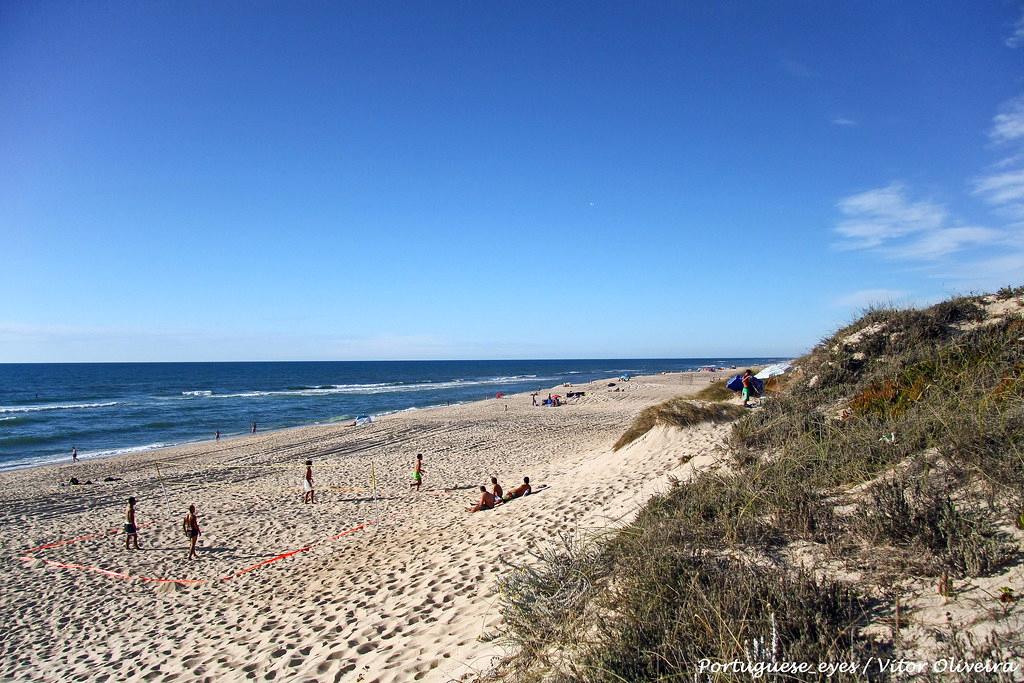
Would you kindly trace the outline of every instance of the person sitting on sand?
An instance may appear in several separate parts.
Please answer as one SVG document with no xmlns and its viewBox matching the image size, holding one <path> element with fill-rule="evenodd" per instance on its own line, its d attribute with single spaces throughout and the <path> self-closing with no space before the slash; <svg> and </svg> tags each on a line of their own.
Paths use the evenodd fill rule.
<svg viewBox="0 0 1024 683">
<path fill-rule="evenodd" d="M 498 484 L 497 478 L 492 476 L 491 478 L 492 488 L 492 492 L 496 500 L 500 501 L 503 496 L 503 490 L 499 483 Z"/>
<path fill-rule="evenodd" d="M 530 494 L 532 492 L 532 488 L 530 484 L 530 478 L 526 475 L 523 479 L 524 483 L 518 486 L 507 493 L 504 498 L 504 501 L 510 501 L 516 498 Z"/>
<path fill-rule="evenodd" d="M 417 454 L 413 475 L 413 482 L 410 486 L 410 488 L 415 488 L 419 493 L 422 483 L 422 476 L 425 472 L 422 467 L 423 458 L 422 454 Z"/>
<path fill-rule="evenodd" d="M 306 470 L 303 485 L 304 494 L 303 501 L 305 503 L 313 504 L 315 502 L 314 497 L 314 491 L 312 471 L 312 464 L 311 460 L 306 460 Z"/>
<path fill-rule="evenodd" d="M 136 499 L 133 497 L 129 497 L 126 512 L 126 522 L 124 526 L 124 531 L 126 535 L 126 549 L 131 549 L 131 543 L 134 542 L 134 548 L 139 549 L 135 510 Z"/>
<path fill-rule="evenodd" d="M 495 498 L 493 494 L 487 491 L 486 486 L 480 485 L 481 496 L 480 501 L 474 506 L 467 507 L 467 511 L 472 513 L 492 509 L 495 505 Z"/>
<path fill-rule="evenodd" d="M 197 540 L 201 532 L 199 527 L 194 503 L 189 506 L 188 512 L 184 518 L 182 527 L 185 534 L 190 540 L 190 546 L 188 559 L 197 558 L 196 549 Z"/>
</svg>

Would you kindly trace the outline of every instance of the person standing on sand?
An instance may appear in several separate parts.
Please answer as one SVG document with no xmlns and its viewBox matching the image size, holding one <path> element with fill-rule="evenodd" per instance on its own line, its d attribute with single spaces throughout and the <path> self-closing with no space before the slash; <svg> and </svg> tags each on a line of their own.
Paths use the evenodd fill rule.
<svg viewBox="0 0 1024 683">
<path fill-rule="evenodd" d="M 742 379 L 742 389 L 743 407 L 749 407 L 749 400 L 753 386 L 752 378 L 754 373 L 748 368 L 743 374 Z"/>
<path fill-rule="evenodd" d="M 78 463 L 78 454 L 77 447 L 73 447 L 71 455 L 74 463 Z"/>
<path fill-rule="evenodd" d="M 134 542 L 134 549 L 141 549 L 138 542 L 137 527 L 136 522 L 135 509 L 136 499 L 133 497 L 129 497 L 126 512 L 126 522 L 124 526 L 124 531 L 126 535 L 126 549 L 131 549 L 131 543 Z"/>
<path fill-rule="evenodd" d="M 422 476 L 425 472 L 422 467 L 422 454 L 417 454 L 413 475 L 413 482 L 410 486 L 411 488 L 415 488 L 419 493 L 422 482 Z"/>
<path fill-rule="evenodd" d="M 312 464 L 311 460 L 306 460 L 306 470 L 303 485 L 304 493 L 303 502 L 311 504 L 315 503 L 314 496 L 314 491 L 312 469 Z"/>
<path fill-rule="evenodd" d="M 190 546 L 188 559 L 197 559 L 196 548 L 197 540 L 201 532 L 199 527 L 194 504 L 189 506 L 188 512 L 184 518 L 182 527 L 185 534 L 190 540 Z"/>
<path fill-rule="evenodd" d="M 501 501 L 503 494 L 503 490 L 498 482 L 496 477 L 492 476 L 491 478 L 492 488 L 492 492 L 495 499 Z"/>
<path fill-rule="evenodd" d="M 485 510 L 489 510 L 493 508 L 495 504 L 495 498 L 493 494 L 487 491 L 486 486 L 480 485 L 481 496 L 480 501 L 475 505 L 466 508 L 469 513 L 477 512 Z"/>
</svg>

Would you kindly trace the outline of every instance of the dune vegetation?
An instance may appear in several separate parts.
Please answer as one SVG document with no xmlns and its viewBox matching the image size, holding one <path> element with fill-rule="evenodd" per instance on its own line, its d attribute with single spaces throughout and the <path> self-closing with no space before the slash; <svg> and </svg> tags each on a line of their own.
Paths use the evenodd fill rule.
<svg viewBox="0 0 1024 683">
<path fill-rule="evenodd" d="M 949 657 L 1021 662 L 1024 651 L 1019 604 L 1024 515 L 1024 288 L 1005 288 L 993 295 L 960 297 L 923 309 L 876 308 L 817 344 L 755 410 L 744 413 L 712 384 L 697 401 L 675 399 L 646 410 L 615 445 L 622 448 L 657 424 L 686 426 L 739 417 L 729 429 L 729 450 L 720 463 L 650 499 L 631 523 L 592 538 L 568 535 L 529 562 L 515 567 L 501 583 L 502 637 L 514 653 L 499 671 L 505 681 L 749 681 L 750 675 L 702 671 L 699 662 L 866 662 L 868 658 Z M 869 667 L 830 680 L 889 680 L 896 672 Z M 980 680 L 975 673 L 924 672 L 919 680 Z M 821 673 L 764 675 L 762 681 L 824 680 Z M 1018 680 L 1019 671 L 986 673 L 985 680 Z"/>
</svg>

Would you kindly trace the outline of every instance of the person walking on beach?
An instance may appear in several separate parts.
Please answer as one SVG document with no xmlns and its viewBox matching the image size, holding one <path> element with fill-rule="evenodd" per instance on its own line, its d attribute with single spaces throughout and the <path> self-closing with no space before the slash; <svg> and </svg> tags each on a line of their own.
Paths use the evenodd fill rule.
<svg viewBox="0 0 1024 683">
<path fill-rule="evenodd" d="M 257 430 L 257 424 L 255 421 L 251 423 L 251 433 L 255 434 Z"/>
<path fill-rule="evenodd" d="M 215 436 L 215 440 L 218 441 L 220 440 L 221 434 L 220 430 L 217 430 Z"/>
<path fill-rule="evenodd" d="M 185 515 L 182 526 L 185 534 L 190 540 L 190 546 L 188 559 L 197 559 L 196 548 L 197 540 L 201 532 L 199 527 L 194 503 L 188 507 L 188 513 Z"/>
<path fill-rule="evenodd" d="M 487 491 L 486 486 L 480 485 L 481 496 L 480 501 L 475 505 L 466 508 L 468 512 L 476 512 L 493 509 L 495 502 L 495 498 L 493 494 Z"/>
<path fill-rule="evenodd" d="M 419 492 L 422 484 L 422 476 L 425 472 L 422 467 L 422 461 L 423 457 L 422 454 L 417 454 L 413 475 L 413 483 L 409 486 Z"/>
<path fill-rule="evenodd" d="M 312 464 L 311 460 L 306 460 L 306 470 L 303 485 L 304 494 L 303 501 L 305 503 L 314 504 L 314 491 L 312 469 Z"/>
<path fill-rule="evenodd" d="M 74 463 L 78 463 L 78 452 L 77 447 L 73 447 L 71 455 Z"/>
<path fill-rule="evenodd" d="M 498 482 L 496 477 L 492 476 L 491 478 L 492 488 L 492 493 L 496 500 L 500 501 L 503 496 L 503 490 Z"/>
<path fill-rule="evenodd" d="M 126 522 L 124 526 L 124 531 L 126 535 L 126 549 L 131 549 L 132 542 L 134 542 L 134 549 L 141 549 L 138 542 L 138 538 L 135 511 L 136 499 L 133 497 L 129 497 L 126 512 Z"/>
</svg>

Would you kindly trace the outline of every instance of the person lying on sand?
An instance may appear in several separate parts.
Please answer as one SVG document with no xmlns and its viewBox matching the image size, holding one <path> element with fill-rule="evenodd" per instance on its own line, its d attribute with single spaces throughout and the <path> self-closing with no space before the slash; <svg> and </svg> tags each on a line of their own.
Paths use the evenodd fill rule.
<svg viewBox="0 0 1024 683">
<path fill-rule="evenodd" d="M 480 511 L 493 509 L 495 505 L 495 498 L 493 494 L 487 491 L 486 486 L 480 485 L 481 496 L 480 501 L 474 506 L 468 507 L 467 511 L 472 513 Z"/>
<path fill-rule="evenodd" d="M 503 500 L 506 502 L 514 499 L 520 497 L 530 494 L 532 490 L 529 477 L 525 476 L 522 484 L 513 489 L 506 494 Z"/>
<path fill-rule="evenodd" d="M 503 490 L 496 478 L 492 476 L 491 478 L 492 488 L 492 492 L 496 500 L 500 501 L 503 496 Z"/>
</svg>

